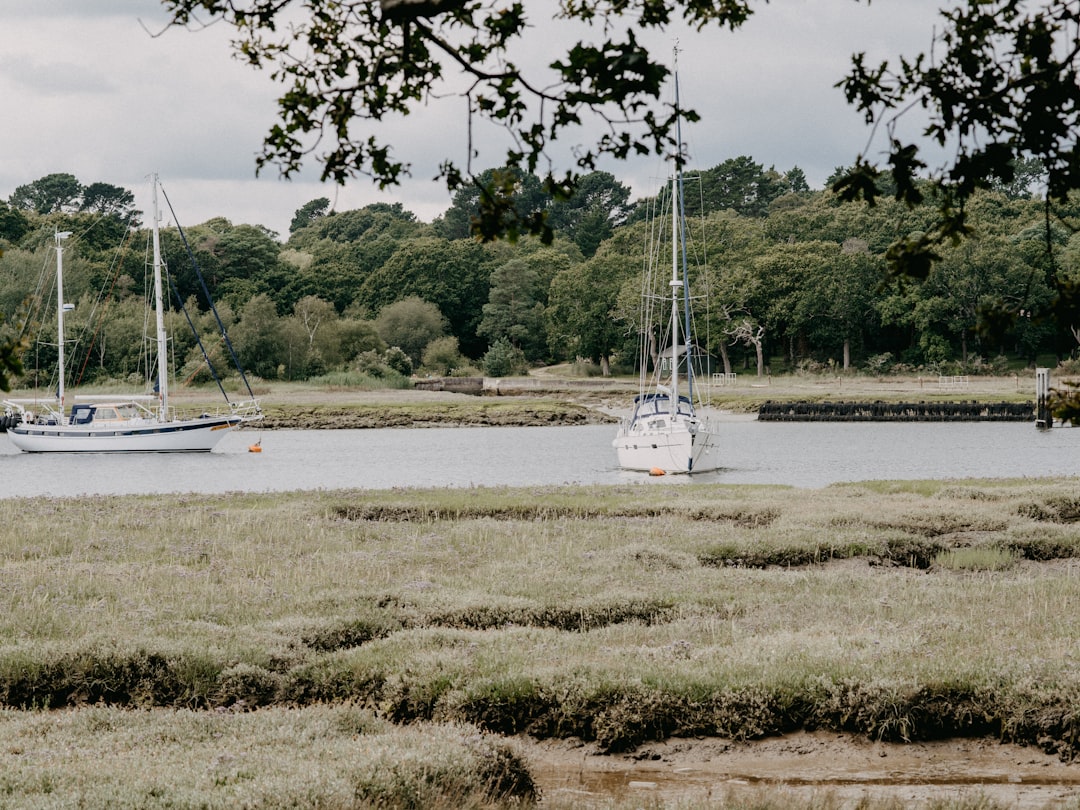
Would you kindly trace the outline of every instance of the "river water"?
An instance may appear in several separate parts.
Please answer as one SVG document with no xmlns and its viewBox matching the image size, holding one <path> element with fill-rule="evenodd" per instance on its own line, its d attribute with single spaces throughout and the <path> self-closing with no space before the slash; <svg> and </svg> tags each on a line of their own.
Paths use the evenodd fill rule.
<svg viewBox="0 0 1080 810">
<path fill-rule="evenodd" d="M 1 497 L 184 492 L 273 491 L 354 488 L 512 486 L 633 483 L 663 485 L 697 482 L 780 484 L 816 488 L 835 482 L 880 479 L 1071 476 L 1080 474 L 1080 430 L 1063 428 L 1041 431 L 1026 423 L 774 423 L 730 416 L 719 426 L 723 469 L 708 474 L 657 478 L 618 469 L 613 448 L 614 426 L 262 431 L 247 429 L 228 435 L 211 454 L 142 454 L 132 455 L 62 454 L 26 455 L 0 437 Z M 254 443 L 261 442 L 261 453 L 248 452 Z"/>
</svg>

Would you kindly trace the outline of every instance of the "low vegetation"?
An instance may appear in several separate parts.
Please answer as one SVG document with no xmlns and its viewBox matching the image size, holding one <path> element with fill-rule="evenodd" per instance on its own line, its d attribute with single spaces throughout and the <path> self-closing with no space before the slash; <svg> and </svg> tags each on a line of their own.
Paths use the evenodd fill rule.
<svg viewBox="0 0 1080 810">
<path fill-rule="evenodd" d="M 501 735 L 583 739 L 614 753 L 677 734 L 752 739 L 799 729 L 824 729 L 897 742 L 981 735 L 1031 745 L 1071 760 L 1080 750 L 1080 684 L 1075 659 L 1080 617 L 1080 517 L 1075 480 L 1049 481 L 879 482 L 803 490 L 777 487 L 676 484 L 510 489 L 415 490 L 1 500 L 0 683 L 0 790 L 15 806 L 44 804 L 42 797 L 83 797 L 90 806 L 482 806 L 536 797 L 527 764 Z M 117 763 L 90 778 L 95 757 Z"/>
<path fill-rule="evenodd" d="M 0 792 L 26 806 L 73 806 L 109 808 L 212 807 L 484 807 L 508 795 L 528 800 L 536 793 L 524 761 L 505 743 L 466 726 L 420 724 L 408 729 L 391 729 L 368 712 L 351 706 L 320 706 L 297 710 L 274 709 L 256 713 L 206 713 L 187 710 L 133 713 L 103 706 L 60 715 L 6 711 L 0 714 L 0 727 L 7 748 Z"/>
<path fill-rule="evenodd" d="M 550 399 L 519 397 L 465 397 L 452 401 L 437 400 L 431 402 L 415 401 L 404 403 L 346 403 L 315 405 L 268 404 L 262 426 L 267 429 L 282 428 L 307 429 L 343 428 L 358 429 L 399 427 L 454 426 L 527 426 L 593 424 L 614 420 L 582 405 Z"/>
</svg>

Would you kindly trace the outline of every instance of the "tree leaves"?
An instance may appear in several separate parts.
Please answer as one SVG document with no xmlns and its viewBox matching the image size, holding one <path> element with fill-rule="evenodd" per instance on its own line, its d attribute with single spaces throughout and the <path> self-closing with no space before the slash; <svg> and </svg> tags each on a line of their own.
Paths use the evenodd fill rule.
<svg viewBox="0 0 1080 810">
<path fill-rule="evenodd" d="M 944 24 L 934 44 L 933 58 L 901 59 L 895 71 L 885 64 L 869 69 L 862 54 L 854 56 L 851 72 L 840 84 L 847 99 L 874 125 L 885 123 L 890 130 L 907 111 L 918 106 L 931 117 L 924 134 L 954 154 L 953 161 L 930 176 L 930 186 L 939 204 L 939 221 L 933 230 L 917 237 L 899 238 L 889 250 L 890 267 L 895 275 L 923 278 L 934 257 L 934 245 L 966 234 L 963 205 L 977 190 L 1013 183 L 1018 166 L 1042 165 L 1047 199 L 1063 204 L 1080 185 L 1080 39 L 1076 34 L 1080 21 L 1080 3 L 1076 0 L 1048 0 L 1036 3 L 1019 0 L 967 0 L 942 13 Z M 921 171 L 927 167 L 918 157 L 918 147 L 892 139 L 889 150 L 890 175 L 897 199 L 916 206 L 922 199 Z M 872 204 L 881 191 L 879 171 L 859 158 L 852 170 L 833 187 L 846 200 L 861 198 Z"/>
<path fill-rule="evenodd" d="M 555 197 L 572 193 L 581 177 L 596 168 L 600 158 L 681 151 L 675 140 L 675 110 L 661 111 L 660 97 L 670 69 L 638 42 L 641 31 L 661 29 L 680 17 L 700 29 L 710 23 L 736 28 L 750 16 L 752 0 L 675 0 L 604 0 L 598 3 L 561 0 L 556 17 L 587 24 L 591 37 L 556 45 L 550 65 L 526 75 L 513 58 L 516 44 L 531 33 L 524 3 L 496 4 L 478 0 L 307 0 L 299 17 L 278 0 L 162 0 L 175 27 L 223 21 L 236 29 L 235 51 L 252 66 L 270 68 L 273 79 L 284 86 L 278 101 L 278 121 L 270 125 L 256 168 L 276 166 L 283 176 L 294 176 L 309 158 L 322 164 L 321 178 L 343 183 L 354 176 L 368 176 L 381 188 L 396 185 L 411 171 L 407 160 L 394 154 L 391 146 L 365 131 L 364 122 L 405 115 L 428 98 L 455 93 L 469 101 L 470 129 L 477 118 L 507 129 L 512 141 L 503 165 L 546 176 L 545 183 Z M 473 223 L 473 234 L 482 241 L 531 234 L 551 239 L 542 211 L 510 206 L 506 186 L 490 181 L 480 184 L 470 168 L 474 150 L 470 139 L 463 166 L 449 156 L 439 174 L 453 193 L 467 183 L 479 183 L 482 213 Z M 604 130 L 594 143 L 577 149 L 574 166 L 556 170 L 548 154 L 548 145 L 589 119 L 600 120 Z M 466 86 L 449 78 L 448 73 L 464 75 Z M 698 118 L 691 110 L 685 110 L 686 121 Z"/>
</svg>

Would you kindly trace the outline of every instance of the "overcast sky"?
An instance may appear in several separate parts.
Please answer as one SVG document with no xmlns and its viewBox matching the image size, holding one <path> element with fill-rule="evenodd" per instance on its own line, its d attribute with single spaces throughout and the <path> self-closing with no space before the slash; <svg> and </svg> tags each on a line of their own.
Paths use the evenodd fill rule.
<svg viewBox="0 0 1080 810">
<path fill-rule="evenodd" d="M 0 0 L 0 93 L 4 111 L 0 129 L 0 199 L 8 199 L 15 188 L 51 173 L 70 172 L 82 183 L 105 182 L 132 190 L 141 209 L 149 206 L 146 176 L 157 171 L 183 225 L 192 226 L 215 216 L 268 227 L 285 238 L 294 212 L 310 200 L 328 196 L 337 210 L 350 210 L 377 201 L 400 202 L 425 222 L 444 212 L 451 202 L 444 185 L 432 180 L 442 159 L 465 159 L 464 104 L 450 99 L 389 126 L 397 156 L 411 162 L 413 177 L 402 188 L 381 192 L 363 177 L 342 188 L 318 183 L 315 163 L 296 180 L 281 180 L 271 166 L 255 177 L 255 158 L 274 119 L 277 86 L 261 73 L 231 58 L 229 29 L 221 25 L 195 32 L 174 29 L 154 38 L 147 31 L 160 31 L 166 18 L 157 0 Z M 771 0 L 740 31 L 676 32 L 654 42 L 659 52 L 669 52 L 678 35 L 680 87 L 684 104 L 698 109 L 703 120 L 684 132 L 693 167 L 706 168 L 742 154 L 782 171 L 798 165 L 817 189 L 837 166 L 848 165 L 867 147 L 868 129 L 834 86 L 846 73 L 852 52 L 867 51 L 872 61 L 928 50 L 940 0 L 874 0 L 871 6 L 851 0 Z M 632 188 L 635 197 L 653 193 L 663 168 L 656 158 L 602 166 Z M 526 2 L 531 18 L 550 20 L 554 2 Z M 496 149 L 477 160 L 480 169 L 498 164 L 504 151 Z M 551 37 L 542 32 L 522 47 L 547 46 Z M 868 155 L 875 159 L 884 145 L 879 136 Z M 536 59 L 550 60 L 554 54 L 538 50 Z"/>
</svg>

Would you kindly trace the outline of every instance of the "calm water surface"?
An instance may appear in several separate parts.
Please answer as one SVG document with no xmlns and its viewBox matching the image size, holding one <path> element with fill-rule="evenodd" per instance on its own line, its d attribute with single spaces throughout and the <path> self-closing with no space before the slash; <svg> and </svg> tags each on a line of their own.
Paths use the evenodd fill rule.
<svg viewBox="0 0 1080 810">
<path fill-rule="evenodd" d="M 640 482 L 644 485 L 676 485 L 690 481 L 686 476 L 657 478 L 618 470 L 612 443 L 615 426 L 267 431 L 247 430 L 228 435 L 212 454 L 66 455 L 29 455 L 18 453 L 5 438 L 0 438 L 0 468 L 4 473 L 0 497 L 185 492 L 271 491 L 352 488 L 511 486 Z M 724 469 L 692 478 L 693 482 L 766 483 L 818 488 L 833 482 L 878 479 L 1070 476 L 1080 474 L 1080 430 L 1063 428 L 1041 431 L 1025 423 L 763 423 L 735 417 L 720 425 Z M 261 439 L 262 453 L 249 453 L 248 447 Z"/>
</svg>

